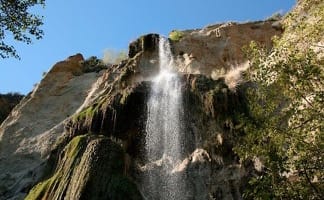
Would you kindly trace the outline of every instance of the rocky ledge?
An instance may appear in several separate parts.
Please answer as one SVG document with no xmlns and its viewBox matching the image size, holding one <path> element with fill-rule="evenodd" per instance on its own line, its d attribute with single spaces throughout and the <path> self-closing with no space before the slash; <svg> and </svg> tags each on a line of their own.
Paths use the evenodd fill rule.
<svg viewBox="0 0 324 200">
<path fill-rule="evenodd" d="M 23 199 L 27 194 L 27 199 L 125 199 L 143 199 L 141 191 L 145 190 L 140 177 L 144 174 L 159 170 L 159 166 L 168 162 L 147 163 L 143 157 L 143 142 L 145 135 L 146 103 L 153 77 L 158 71 L 158 48 L 159 34 L 148 34 L 131 43 L 129 49 L 129 58 L 117 65 L 103 66 L 95 61 L 95 67 L 91 66 L 78 54 L 56 64 L 33 91 L 13 111 L 0 128 L 0 199 Z M 239 125 L 235 117 L 245 112 L 244 86 L 236 87 L 237 75 L 233 75 L 232 70 L 244 68 L 246 62 L 242 48 L 254 39 L 269 48 L 271 47 L 271 37 L 282 32 L 281 28 L 276 21 L 262 21 L 242 24 L 230 23 L 209 26 L 202 29 L 183 31 L 182 37 L 176 41 L 171 41 L 172 50 L 181 76 L 182 89 L 184 93 L 184 107 L 187 118 L 185 123 L 186 139 L 185 149 L 187 154 L 179 165 L 172 170 L 179 176 L 187 176 L 189 191 L 188 195 L 195 199 L 239 199 L 246 179 L 254 170 L 250 164 L 239 162 L 239 158 L 231 151 Z"/>
</svg>

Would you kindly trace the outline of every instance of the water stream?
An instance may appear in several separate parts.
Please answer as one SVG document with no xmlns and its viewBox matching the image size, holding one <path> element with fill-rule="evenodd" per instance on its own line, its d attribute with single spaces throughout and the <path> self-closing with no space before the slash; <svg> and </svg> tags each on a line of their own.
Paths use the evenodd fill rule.
<svg viewBox="0 0 324 200">
<path fill-rule="evenodd" d="M 172 169 L 181 161 L 182 151 L 182 146 L 181 142 L 182 134 L 182 127 L 181 122 L 183 109 L 182 106 L 182 97 L 180 81 L 177 72 L 174 72 L 174 64 L 168 40 L 160 36 L 159 45 L 159 73 L 153 80 L 149 99 L 147 105 L 148 109 L 146 127 L 146 144 L 145 142 L 146 157 L 148 161 L 155 169 L 148 172 L 144 182 L 148 194 L 145 195 L 147 199 L 164 200 L 183 199 L 185 184 L 184 180 L 178 175 L 172 173 Z"/>
</svg>

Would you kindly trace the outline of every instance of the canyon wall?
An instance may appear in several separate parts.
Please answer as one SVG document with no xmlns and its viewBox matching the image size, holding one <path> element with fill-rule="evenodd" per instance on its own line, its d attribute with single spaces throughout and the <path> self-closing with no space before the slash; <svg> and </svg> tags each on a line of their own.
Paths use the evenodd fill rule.
<svg viewBox="0 0 324 200">
<path fill-rule="evenodd" d="M 158 48 L 159 34 L 150 34 L 141 37 L 129 45 L 129 58 L 117 65 L 101 66 L 85 61 L 80 53 L 54 65 L 37 87 L 18 104 L 0 127 L 0 199 L 74 199 L 143 199 L 143 190 L 141 177 L 146 173 L 154 173 L 160 170 L 161 166 L 167 164 L 167 160 L 147 164 L 143 155 L 147 102 L 153 77 L 158 73 Z M 240 199 L 245 182 L 254 169 L 252 163 L 241 163 L 232 150 L 232 145 L 239 126 L 236 117 L 245 112 L 244 87 L 239 85 L 240 71 L 246 69 L 247 63 L 242 48 L 253 40 L 262 44 L 267 48 L 271 48 L 271 37 L 283 33 L 279 21 L 264 21 L 244 23 L 228 23 L 209 26 L 202 29 L 182 31 L 183 35 L 180 39 L 171 41 L 171 47 L 180 77 L 185 117 L 183 121 L 185 134 L 184 149 L 186 153 L 181 163 L 173 169 L 174 173 L 187 178 L 188 193 L 182 198 L 197 199 Z"/>
</svg>

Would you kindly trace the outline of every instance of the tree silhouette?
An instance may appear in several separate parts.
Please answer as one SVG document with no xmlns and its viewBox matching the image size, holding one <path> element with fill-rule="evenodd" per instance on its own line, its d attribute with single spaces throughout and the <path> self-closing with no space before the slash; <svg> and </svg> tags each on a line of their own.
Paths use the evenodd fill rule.
<svg viewBox="0 0 324 200">
<path fill-rule="evenodd" d="M 14 46 L 13 46 L 5 41 L 6 38 L 11 37 L 15 40 L 29 44 L 32 42 L 32 38 L 41 39 L 44 33 L 39 27 L 43 24 L 42 20 L 42 16 L 37 15 L 32 13 L 30 9 L 36 5 L 45 6 L 45 0 L 0 0 L 0 58 L 7 58 L 12 57 L 19 58 L 19 56 Z"/>
</svg>

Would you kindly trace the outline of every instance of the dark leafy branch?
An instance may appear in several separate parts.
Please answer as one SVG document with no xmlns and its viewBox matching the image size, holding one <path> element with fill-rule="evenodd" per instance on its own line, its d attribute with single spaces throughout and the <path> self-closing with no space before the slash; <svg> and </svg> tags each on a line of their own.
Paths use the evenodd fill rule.
<svg viewBox="0 0 324 200">
<path fill-rule="evenodd" d="M 43 6 L 45 5 L 45 0 L 0 0 L 0 58 L 6 58 L 11 57 L 20 58 L 14 46 L 10 44 L 8 44 L 6 39 L 10 39 L 11 38 L 17 41 L 22 42 L 28 44 L 32 43 L 33 38 L 37 39 L 37 40 L 42 38 L 44 34 L 43 30 L 40 28 L 43 24 L 43 20 L 42 16 L 37 15 L 30 12 L 30 8 L 38 5 Z"/>
</svg>

